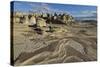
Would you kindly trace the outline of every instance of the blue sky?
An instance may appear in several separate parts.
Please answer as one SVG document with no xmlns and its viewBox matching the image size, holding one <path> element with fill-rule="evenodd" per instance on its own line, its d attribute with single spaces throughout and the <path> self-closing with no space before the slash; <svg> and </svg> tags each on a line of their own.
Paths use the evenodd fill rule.
<svg viewBox="0 0 100 67">
<path fill-rule="evenodd" d="M 26 12 L 33 11 L 34 12 L 43 11 L 41 12 L 45 11 L 43 12 L 48 11 L 52 13 L 53 12 L 64 12 L 72 15 L 76 17 L 88 17 L 89 16 L 96 17 L 97 9 L 97 7 L 95 6 L 90 6 L 84 5 L 86 6 L 82 5 L 76 5 L 66 4 L 62 4 L 48 3 L 43 3 L 29 2 L 15 1 L 14 2 L 14 11 L 19 11 Z"/>
</svg>

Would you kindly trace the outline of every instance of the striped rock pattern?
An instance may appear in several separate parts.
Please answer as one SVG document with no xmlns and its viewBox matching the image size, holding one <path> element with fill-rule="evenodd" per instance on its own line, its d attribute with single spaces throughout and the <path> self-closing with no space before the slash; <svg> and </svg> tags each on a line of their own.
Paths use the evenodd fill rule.
<svg viewBox="0 0 100 67">
<path fill-rule="evenodd" d="M 79 28 L 80 27 L 76 28 L 68 27 L 65 26 L 65 30 L 66 28 L 70 31 L 68 32 L 62 32 L 48 33 L 45 35 L 40 35 L 38 34 L 33 30 L 24 25 L 20 25 L 18 24 L 17 26 L 17 23 L 14 27 L 14 32 L 13 30 L 14 34 L 14 64 L 17 65 L 22 65 L 39 64 L 46 64 L 61 63 L 78 62 L 95 61 L 97 60 L 97 44 L 96 29 L 95 27 L 91 28 Z M 84 29 L 86 32 L 83 33 L 82 31 L 79 31 Z M 92 33 L 89 33 L 90 32 Z"/>
</svg>

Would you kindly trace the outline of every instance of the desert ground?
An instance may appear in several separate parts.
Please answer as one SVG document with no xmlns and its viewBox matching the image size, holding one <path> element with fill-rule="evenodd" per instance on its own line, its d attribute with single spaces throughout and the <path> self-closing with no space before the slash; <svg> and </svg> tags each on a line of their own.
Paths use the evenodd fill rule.
<svg viewBox="0 0 100 67">
<path fill-rule="evenodd" d="M 14 65 L 26 65 L 35 64 L 33 65 L 42 64 L 46 64 L 63 63 L 78 62 L 95 61 L 97 60 L 97 25 L 89 23 L 85 23 L 77 22 L 71 25 L 59 24 L 52 24 L 52 26 L 54 30 L 53 32 L 49 32 L 47 27 L 42 29 L 46 31 L 42 31 L 42 33 L 37 33 L 39 32 L 35 30 L 35 27 L 30 27 L 26 24 L 16 23 L 13 24 L 13 42 L 14 60 Z"/>
</svg>

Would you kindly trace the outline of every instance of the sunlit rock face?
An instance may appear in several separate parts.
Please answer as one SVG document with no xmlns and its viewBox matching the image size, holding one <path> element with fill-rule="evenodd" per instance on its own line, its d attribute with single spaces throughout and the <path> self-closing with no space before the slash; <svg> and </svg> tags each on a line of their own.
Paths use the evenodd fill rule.
<svg viewBox="0 0 100 67">
<path fill-rule="evenodd" d="M 37 22 L 36 23 L 37 27 L 46 27 L 46 21 L 42 18 L 37 18 Z"/>
<path fill-rule="evenodd" d="M 36 23 L 36 17 L 34 16 L 32 16 L 29 21 L 29 25 L 35 25 Z"/>
<path fill-rule="evenodd" d="M 13 20 L 14 23 L 19 23 L 20 22 L 20 18 L 16 17 L 14 17 Z"/>
<path fill-rule="evenodd" d="M 29 18 L 27 14 L 26 16 L 24 16 L 23 24 L 24 22 L 24 24 L 28 24 L 29 22 Z"/>
</svg>

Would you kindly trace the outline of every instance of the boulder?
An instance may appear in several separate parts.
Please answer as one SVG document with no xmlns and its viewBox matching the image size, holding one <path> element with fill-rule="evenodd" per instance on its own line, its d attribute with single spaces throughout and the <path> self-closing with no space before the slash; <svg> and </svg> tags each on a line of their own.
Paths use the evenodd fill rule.
<svg viewBox="0 0 100 67">
<path fill-rule="evenodd" d="M 20 22 L 20 18 L 18 17 L 14 17 L 13 22 L 15 23 L 19 23 Z"/>
<path fill-rule="evenodd" d="M 27 24 L 29 23 L 29 19 L 27 15 L 26 15 L 24 19 L 24 23 Z"/>
<path fill-rule="evenodd" d="M 42 18 L 38 18 L 36 23 L 37 27 L 46 27 L 46 21 Z"/>
<path fill-rule="evenodd" d="M 47 17 L 47 14 L 45 13 L 41 15 L 43 16 L 41 17 Z"/>
<path fill-rule="evenodd" d="M 74 20 L 72 16 L 64 14 L 64 15 L 61 16 L 61 18 L 63 22 L 64 23 L 68 25 L 71 25 Z"/>
<path fill-rule="evenodd" d="M 33 16 L 30 18 L 29 25 L 35 25 L 36 23 L 36 18 L 37 17 Z"/>
</svg>

